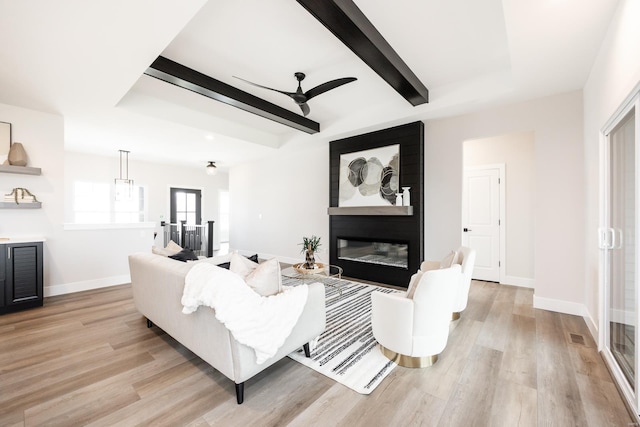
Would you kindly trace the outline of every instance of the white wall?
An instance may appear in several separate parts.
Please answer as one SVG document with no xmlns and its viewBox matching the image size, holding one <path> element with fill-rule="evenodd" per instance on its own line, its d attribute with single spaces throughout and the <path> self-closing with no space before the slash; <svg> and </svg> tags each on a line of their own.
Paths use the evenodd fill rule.
<svg viewBox="0 0 640 427">
<path fill-rule="evenodd" d="M 598 248 L 597 231 L 599 223 L 599 138 L 601 129 L 625 98 L 640 81 L 640 24 L 640 2 L 632 0 L 621 0 L 590 74 L 588 81 L 584 88 L 584 134 L 586 203 L 585 246 L 585 298 L 589 315 L 592 321 L 589 325 L 593 331 L 597 329 L 600 321 L 599 304 L 600 304 L 599 279 L 601 272 L 599 265 L 600 252 Z"/>
<path fill-rule="evenodd" d="M 317 258 L 328 263 L 329 221 L 327 210 L 329 203 L 329 141 L 309 141 L 301 147 L 287 150 L 283 149 L 277 155 L 265 160 L 244 164 L 231 169 L 229 182 L 230 206 L 230 248 L 245 252 L 257 253 L 264 258 L 278 257 L 281 261 L 293 263 L 302 260 L 301 248 L 302 236 L 320 235 L 322 245 Z"/>
<path fill-rule="evenodd" d="M 460 244 L 463 141 L 503 134 L 533 131 L 535 135 L 534 198 L 535 235 L 534 239 L 535 277 L 534 306 L 576 314 L 584 314 L 583 270 L 584 217 L 583 149 L 582 140 L 582 97 L 580 92 L 573 92 L 490 109 L 452 118 L 426 122 L 425 172 L 426 178 L 425 203 L 425 253 L 427 258 L 435 259 Z"/>
<path fill-rule="evenodd" d="M 427 259 L 438 259 L 450 249 L 461 244 L 462 141 L 510 133 L 531 132 L 535 133 L 534 186 L 534 214 L 536 231 L 534 241 L 536 306 L 576 314 L 584 314 L 584 210 L 582 92 L 574 92 L 486 110 L 458 117 L 425 122 L 425 255 Z M 328 228 L 329 179 L 328 174 L 329 141 L 317 141 L 306 148 L 300 148 L 295 152 L 284 151 L 268 160 L 235 167 L 230 172 L 230 189 L 232 214 L 230 247 L 258 253 L 262 256 L 277 256 L 282 259 L 300 260 L 298 244 L 302 236 L 316 233 L 327 242 Z"/>
<path fill-rule="evenodd" d="M 463 152 L 464 157 L 463 167 L 501 164 L 505 164 L 505 209 L 506 217 L 502 219 L 506 236 L 505 243 L 505 259 L 501 260 L 505 265 L 506 277 L 502 278 L 502 283 L 522 286 L 526 284 L 533 286 L 535 264 L 534 263 L 534 163 L 535 157 L 534 144 L 535 136 L 533 132 L 518 133 L 464 141 Z"/>
<path fill-rule="evenodd" d="M 111 184 L 118 173 L 117 152 L 113 158 L 64 152 L 64 120 L 61 116 L 0 104 L 0 121 L 12 123 L 13 140 L 23 143 L 29 159 L 28 166 L 41 167 L 42 176 L 0 174 L 0 190 L 5 194 L 15 187 L 24 187 L 33 192 L 42 203 L 42 209 L 0 209 L 0 237 L 44 237 L 44 276 L 45 296 L 123 283 L 129 280 L 127 254 L 139 251 L 149 251 L 153 241 L 153 231 L 157 228 L 123 227 L 104 229 L 70 229 L 72 194 L 69 190 L 74 180 L 105 180 Z M 214 177 L 206 175 L 203 168 L 190 168 L 137 162 L 132 152 L 130 162 L 130 176 L 139 184 L 147 184 L 149 191 L 149 220 L 159 224 L 161 214 L 168 218 L 169 186 L 178 186 L 203 189 L 203 219 L 217 219 L 218 189 L 228 189 L 228 174 L 222 172 Z"/>
</svg>

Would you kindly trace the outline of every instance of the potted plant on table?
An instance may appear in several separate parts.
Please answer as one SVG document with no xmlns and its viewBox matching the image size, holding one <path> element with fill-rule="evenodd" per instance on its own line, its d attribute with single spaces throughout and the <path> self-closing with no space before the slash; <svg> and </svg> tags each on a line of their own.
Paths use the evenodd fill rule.
<svg viewBox="0 0 640 427">
<path fill-rule="evenodd" d="M 302 266 L 303 268 L 311 270 L 317 268 L 315 261 L 314 253 L 318 250 L 319 246 L 321 246 L 320 240 L 321 238 L 314 235 L 311 237 L 303 237 L 303 242 L 300 244 L 303 246 L 302 253 L 305 253 L 305 262 Z"/>
</svg>

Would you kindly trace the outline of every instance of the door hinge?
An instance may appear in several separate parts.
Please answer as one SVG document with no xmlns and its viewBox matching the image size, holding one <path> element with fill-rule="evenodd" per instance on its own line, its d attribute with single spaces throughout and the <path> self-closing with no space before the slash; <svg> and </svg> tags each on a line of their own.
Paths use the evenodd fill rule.
<svg viewBox="0 0 640 427">
<path fill-rule="evenodd" d="M 499 260 L 498 265 L 500 267 L 501 267 L 501 263 Z"/>
<path fill-rule="evenodd" d="M 501 221 L 499 218 L 498 223 L 499 227 L 501 225 Z"/>
<path fill-rule="evenodd" d="M 501 182 L 501 180 L 499 177 L 498 179 L 498 184 L 502 183 Z"/>
</svg>

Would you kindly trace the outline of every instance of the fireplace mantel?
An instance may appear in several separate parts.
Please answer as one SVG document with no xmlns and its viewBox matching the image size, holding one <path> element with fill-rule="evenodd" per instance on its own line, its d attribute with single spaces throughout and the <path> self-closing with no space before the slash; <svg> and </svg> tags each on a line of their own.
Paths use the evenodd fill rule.
<svg viewBox="0 0 640 427">
<path fill-rule="evenodd" d="M 413 206 L 363 206 L 361 207 L 328 207 L 328 215 L 358 215 L 362 216 L 364 215 L 387 216 L 413 216 Z"/>
</svg>

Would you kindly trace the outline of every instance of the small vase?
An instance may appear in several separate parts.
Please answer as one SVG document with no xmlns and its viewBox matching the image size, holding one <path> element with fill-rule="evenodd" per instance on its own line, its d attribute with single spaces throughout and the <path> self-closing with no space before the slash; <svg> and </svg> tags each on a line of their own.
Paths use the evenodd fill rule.
<svg viewBox="0 0 640 427">
<path fill-rule="evenodd" d="M 403 202 L 402 193 L 396 193 L 396 200 L 395 202 L 396 206 L 402 206 Z"/>
<path fill-rule="evenodd" d="M 406 206 L 411 206 L 410 197 L 410 191 L 409 193 L 410 187 L 402 187 L 403 189 L 403 205 Z"/>
<path fill-rule="evenodd" d="M 11 143 L 11 146 L 8 155 L 8 160 L 10 165 L 17 166 L 26 166 L 27 162 L 27 157 L 26 153 L 22 144 L 18 142 Z"/>
<path fill-rule="evenodd" d="M 315 262 L 314 251 L 308 249 L 306 250 L 305 251 L 305 262 L 303 266 L 306 269 L 314 269 L 315 267 Z"/>
</svg>

